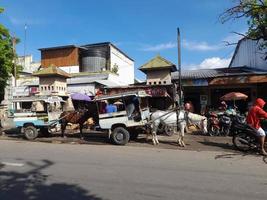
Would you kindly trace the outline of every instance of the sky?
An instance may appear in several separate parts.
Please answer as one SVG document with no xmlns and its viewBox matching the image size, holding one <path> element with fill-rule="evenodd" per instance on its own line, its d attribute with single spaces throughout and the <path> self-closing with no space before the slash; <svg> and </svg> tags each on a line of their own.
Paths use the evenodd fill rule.
<svg viewBox="0 0 267 200">
<path fill-rule="evenodd" d="M 24 44 L 26 48 L 26 55 L 32 54 L 35 61 L 40 61 L 40 53 L 39 48 L 49 47 L 73 44 L 79 45 L 102 42 L 111 42 L 124 52 L 135 61 L 135 76 L 139 79 L 145 79 L 145 75 L 138 68 L 147 62 L 155 56 L 160 55 L 173 63 L 177 65 L 177 59 L 178 55 L 177 46 L 177 28 L 179 27 L 181 35 L 181 70 L 207 68 L 228 67 L 230 60 L 236 45 L 226 45 L 225 41 L 232 43 L 236 43 L 240 38 L 235 32 L 244 33 L 247 31 L 247 25 L 245 19 L 232 21 L 222 25 L 219 20 L 220 14 L 228 8 L 234 5 L 232 0 L 37 0 L 0 0 L 0 7 L 4 8 L 5 12 L 0 15 L 0 23 L 4 24 L 10 31 L 11 34 L 21 39 L 21 43 L 17 45 L 17 51 L 18 55 L 24 55 Z M 25 24 L 27 24 L 26 33 L 26 41 L 25 38 Z"/>
</svg>

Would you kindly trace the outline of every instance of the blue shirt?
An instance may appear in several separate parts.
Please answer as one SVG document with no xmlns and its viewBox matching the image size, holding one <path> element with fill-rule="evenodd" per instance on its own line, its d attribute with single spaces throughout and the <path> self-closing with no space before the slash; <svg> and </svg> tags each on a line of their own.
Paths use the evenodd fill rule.
<svg viewBox="0 0 267 200">
<path fill-rule="evenodd" d="M 118 112 L 117 111 L 117 107 L 114 105 L 110 104 L 105 107 L 106 111 L 106 113 Z"/>
</svg>

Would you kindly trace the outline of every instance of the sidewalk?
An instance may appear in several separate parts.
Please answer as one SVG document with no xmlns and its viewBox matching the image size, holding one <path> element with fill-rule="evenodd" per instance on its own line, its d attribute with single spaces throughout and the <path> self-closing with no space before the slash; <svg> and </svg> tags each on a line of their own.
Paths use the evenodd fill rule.
<svg viewBox="0 0 267 200">
<path fill-rule="evenodd" d="M 126 145 L 130 146 L 145 147 L 151 148 L 170 149 L 190 150 L 197 151 L 231 151 L 235 150 L 232 144 L 232 137 L 214 137 L 201 135 L 199 134 L 189 133 L 185 135 L 185 141 L 186 147 L 179 147 L 176 141 L 177 141 L 178 135 L 174 134 L 173 136 L 169 136 L 161 135 L 158 136 L 160 144 L 156 146 L 152 145 L 151 136 L 150 136 L 148 142 L 146 139 L 146 135 L 139 135 L 138 139 L 131 141 Z M 25 142 L 40 142 L 55 143 L 62 144 L 60 143 L 77 144 L 82 144 L 107 145 L 111 145 L 107 138 L 104 134 L 96 133 L 84 133 L 84 140 L 79 139 L 79 134 L 70 134 L 67 138 L 63 138 L 58 135 L 50 137 L 42 137 L 38 138 L 33 141 L 28 141 L 24 139 L 22 135 L 14 134 L 7 134 L 0 136 L 0 140 L 13 140 Z"/>
</svg>

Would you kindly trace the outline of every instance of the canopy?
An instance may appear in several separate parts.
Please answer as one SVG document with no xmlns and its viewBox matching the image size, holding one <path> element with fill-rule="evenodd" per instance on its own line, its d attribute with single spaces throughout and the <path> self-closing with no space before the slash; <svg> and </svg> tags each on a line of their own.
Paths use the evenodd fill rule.
<svg viewBox="0 0 267 200">
<path fill-rule="evenodd" d="M 91 98 L 85 94 L 77 93 L 73 93 L 75 94 L 71 94 L 72 101 L 73 100 L 87 101 L 91 101 Z"/>
<path fill-rule="evenodd" d="M 220 100 L 228 101 L 235 100 L 233 101 L 238 100 L 244 100 L 248 98 L 248 96 L 242 93 L 238 92 L 231 92 L 229 93 L 228 93 L 221 97 Z"/>
</svg>

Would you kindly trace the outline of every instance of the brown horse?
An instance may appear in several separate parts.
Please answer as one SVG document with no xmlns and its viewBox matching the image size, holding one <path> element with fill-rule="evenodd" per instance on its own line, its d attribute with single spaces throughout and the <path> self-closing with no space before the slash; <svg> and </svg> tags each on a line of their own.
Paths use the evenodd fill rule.
<svg viewBox="0 0 267 200">
<path fill-rule="evenodd" d="M 79 124 L 80 134 L 80 138 L 83 139 L 83 135 L 82 131 L 84 124 L 87 120 L 93 116 L 92 114 L 93 114 L 91 110 L 87 109 L 83 109 L 85 110 L 71 111 L 64 111 L 60 116 L 61 131 L 62 137 L 65 137 L 65 130 L 68 123 L 77 124 Z"/>
</svg>

